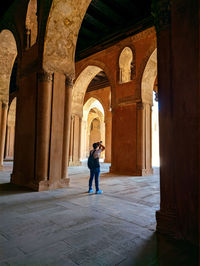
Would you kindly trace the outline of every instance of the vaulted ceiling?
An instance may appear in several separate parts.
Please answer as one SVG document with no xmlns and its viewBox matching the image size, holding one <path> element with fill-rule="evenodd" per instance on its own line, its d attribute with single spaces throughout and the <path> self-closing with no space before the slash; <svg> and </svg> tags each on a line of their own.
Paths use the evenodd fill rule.
<svg viewBox="0 0 200 266">
<path fill-rule="evenodd" d="M 151 14 L 151 4 L 152 0 L 92 0 L 91 4 L 90 4 L 86 13 L 80 29 L 77 43 L 76 52 L 76 61 L 77 61 L 86 57 L 107 47 L 112 45 L 118 41 L 133 34 L 141 31 L 153 25 L 153 18 Z"/>
</svg>

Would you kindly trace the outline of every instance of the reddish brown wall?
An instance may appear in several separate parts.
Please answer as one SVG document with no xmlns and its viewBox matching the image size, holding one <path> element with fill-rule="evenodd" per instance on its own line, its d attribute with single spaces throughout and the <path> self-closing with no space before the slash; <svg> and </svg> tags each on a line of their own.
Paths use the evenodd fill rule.
<svg viewBox="0 0 200 266">
<path fill-rule="evenodd" d="M 144 69 L 149 58 L 156 47 L 156 36 L 154 28 L 149 29 L 132 37 L 127 38 L 113 46 L 91 56 L 76 63 L 76 78 L 89 65 L 97 65 L 104 71 L 108 78 L 111 86 L 112 118 L 112 132 L 114 132 L 112 135 L 112 165 L 111 169 L 113 172 L 126 174 L 128 173 L 134 175 L 148 174 L 152 172 L 151 159 L 151 133 L 150 117 L 149 112 L 147 115 L 148 108 L 144 107 L 144 114 L 139 118 L 138 117 L 136 105 L 143 101 L 141 97 L 141 82 Z M 135 75 L 132 75 L 132 81 L 120 85 L 119 78 L 119 58 L 121 51 L 127 46 L 132 49 L 134 57 L 133 64 L 135 71 Z M 87 93 L 84 100 L 86 101 L 90 97 L 94 97 L 96 95 L 102 99 L 102 105 L 106 100 L 108 103 L 108 95 L 101 90 Z M 131 147 L 131 155 L 129 159 L 125 159 L 124 154 L 127 154 L 129 144 Z M 139 126 L 137 119 L 142 119 L 145 124 L 142 129 L 137 127 Z"/>
<path fill-rule="evenodd" d="M 121 106 L 117 107 L 113 113 L 112 141 L 113 145 L 112 150 L 112 171 L 125 174 L 133 174 L 136 170 L 136 164 L 137 160 L 136 155 L 136 127 L 137 129 L 136 122 L 136 104 L 130 104 L 132 105 Z M 114 165 L 114 170 L 113 168 Z"/>
</svg>

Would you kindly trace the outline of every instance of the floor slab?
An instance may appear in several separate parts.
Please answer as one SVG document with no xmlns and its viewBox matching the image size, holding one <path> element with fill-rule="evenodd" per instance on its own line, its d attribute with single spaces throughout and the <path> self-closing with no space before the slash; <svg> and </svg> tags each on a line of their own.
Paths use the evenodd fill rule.
<svg viewBox="0 0 200 266">
<path fill-rule="evenodd" d="M 82 265 L 87 266 L 106 265 L 110 266 L 118 265 L 122 266 L 175 265 L 179 266 L 188 265 L 197 265 L 195 250 L 181 242 L 175 242 L 155 233 L 156 226 L 155 211 L 159 209 L 159 168 L 155 169 L 155 174 L 151 176 L 140 177 L 120 176 L 108 174 L 109 164 L 102 164 L 102 170 L 100 178 L 100 187 L 105 192 L 101 195 L 87 194 L 89 173 L 86 166 L 69 168 L 70 186 L 66 188 L 41 192 L 34 192 L 14 186 L 9 184 L 12 165 L 8 164 L 0 174 L 0 265 L 68 265 Z"/>
</svg>

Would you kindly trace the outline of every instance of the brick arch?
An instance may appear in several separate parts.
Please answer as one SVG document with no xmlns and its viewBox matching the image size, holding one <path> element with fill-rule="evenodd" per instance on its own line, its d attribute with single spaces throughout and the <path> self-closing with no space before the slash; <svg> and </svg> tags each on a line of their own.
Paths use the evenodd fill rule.
<svg viewBox="0 0 200 266">
<path fill-rule="evenodd" d="M 110 70 L 108 66 L 102 61 L 97 60 L 93 59 L 86 59 L 86 62 L 85 63 L 81 63 L 81 65 L 78 70 L 76 74 L 76 77 L 78 77 L 83 70 L 88 66 L 92 65 L 100 68 L 104 71 L 109 81 L 111 88 L 115 86 L 115 80 L 114 75 L 112 70 Z"/>
<path fill-rule="evenodd" d="M 25 23 L 26 33 L 26 48 L 29 48 L 35 44 L 37 40 L 38 34 L 38 28 L 37 9 L 38 11 L 37 4 L 37 0 L 29 0 L 27 8 Z"/>
<path fill-rule="evenodd" d="M 85 97 L 84 102 L 84 106 L 85 104 L 90 98 L 94 98 L 100 102 L 103 107 L 105 116 L 106 116 L 109 110 L 110 104 L 110 98 L 109 101 L 109 107 L 107 106 L 106 105 L 102 98 L 102 97 L 99 96 L 93 93 L 93 95 L 88 97 Z"/>
<path fill-rule="evenodd" d="M 78 69 L 76 73 L 76 77 L 78 77 L 80 74 L 86 67 L 92 65 L 101 68 L 101 69 L 106 75 L 109 81 L 111 90 L 111 106 L 113 106 L 113 102 L 115 98 L 115 90 L 113 89 L 116 85 L 115 76 L 114 72 L 102 61 L 98 60 L 90 59 L 86 59 L 86 62 L 80 62 L 80 67 L 75 67 L 78 68 Z"/>
<path fill-rule="evenodd" d="M 15 60 L 18 52 L 17 45 L 15 38 L 13 34 L 10 30 L 5 29 L 1 31 L 0 36 L 0 53 L 1 57 L 0 64 L 0 91 L 0 99 L 4 102 L 9 102 L 9 94 L 10 80 L 13 67 L 14 63 Z"/>
<path fill-rule="evenodd" d="M 87 112 L 87 116 L 88 114 L 91 109 L 92 107 L 93 109 L 92 104 L 96 101 L 98 101 L 102 107 L 103 111 L 102 114 L 105 115 L 106 111 L 105 112 L 105 107 L 101 101 L 101 99 L 98 99 L 100 98 L 95 96 L 93 98 L 93 96 L 88 99 L 87 100 L 84 104 L 83 108 L 85 108 Z"/>
<path fill-rule="evenodd" d="M 115 86 L 114 76 L 112 72 L 110 70 L 103 62 L 95 60 L 87 60 L 87 62 L 83 64 L 80 65 L 80 67 L 77 72 L 76 76 L 77 76 L 75 80 L 73 89 L 72 106 L 72 112 L 73 114 L 75 109 L 79 104 L 79 108 L 78 113 L 81 114 L 81 105 L 83 106 L 84 101 L 84 97 L 88 86 L 91 81 L 100 71 L 104 71 L 109 81 L 111 89 L 111 94 L 112 92 L 112 87 Z M 88 76 L 87 80 L 84 80 L 87 74 L 89 75 Z M 80 88 L 79 89 L 78 83 L 80 84 Z M 113 96 L 112 98 L 111 96 L 111 102 L 112 100 Z"/>
<path fill-rule="evenodd" d="M 142 79 L 145 68 L 150 57 L 154 51 L 157 47 L 157 45 L 156 40 L 154 40 L 153 44 L 150 46 L 146 54 L 145 54 L 141 64 L 140 65 L 137 72 L 136 84 L 137 84 L 136 90 L 139 92 L 140 92 L 140 97 L 142 97 L 141 90 Z"/>
<path fill-rule="evenodd" d="M 99 118 L 98 119 L 100 122 L 100 127 L 101 139 L 103 142 L 104 144 L 105 140 L 105 124 L 104 120 L 105 116 L 105 111 L 104 106 L 103 106 L 101 101 L 94 97 L 90 97 L 84 104 L 83 109 L 82 130 L 83 138 L 86 137 L 85 139 L 82 139 L 81 146 L 81 155 L 82 159 L 85 159 L 89 153 L 89 147 L 90 139 L 87 137 L 89 137 L 90 129 L 91 124 L 95 118 Z M 92 117 L 89 115 L 92 108 L 97 113 L 93 114 L 92 113 Z"/>
<path fill-rule="evenodd" d="M 141 85 L 141 93 L 142 101 L 147 102 L 152 104 L 153 92 L 155 82 L 157 75 L 157 47 L 150 56 L 147 62 L 142 76 Z"/>
<path fill-rule="evenodd" d="M 88 65 L 79 75 L 76 80 L 73 87 L 72 96 L 72 113 L 81 115 L 82 117 L 82 109 L 84 101 L 85 94 L 88 86 L 91 81 L 102 69 L 96 66 L 90 65 Z"/>
<path fill-rule="evenodd" d="M 75 61 L 75 51 L 78 35 L 79 30 L 83 19 L 91 0 L 68 0 L 70 1 L 62 0 L 53 0 L 50 11 L 46 28 L 43 55 L 43 67 L 45 71 L 50 72 L 59 72 L 74 77 Z"/>
</svg>

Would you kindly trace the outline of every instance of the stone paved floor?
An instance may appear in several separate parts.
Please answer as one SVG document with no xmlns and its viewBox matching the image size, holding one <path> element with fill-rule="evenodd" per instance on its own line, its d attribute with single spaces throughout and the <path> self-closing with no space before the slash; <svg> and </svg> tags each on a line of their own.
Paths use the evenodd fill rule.
<svg viewBox="0 0 200 266">
<path fill-rule="evenodd" d="M 88 183 L 88 171 L 86 167 L 71 167 L 69 171 L 71 182 L 68 188 L 42 192 L 34 192 L 14 186 L 8 183 L 11 166 L 8 162 L 4 171 L 0 172 L 0 265 L 25 265 L 32 266 L 38 265 L 65 266 L 78 265 L 89 265 L 93 266 L 104 265 L 112 266 L 116 265 L 125 266 L 134 265 L 138 266 L 159 265 L 170 266 L 197 265 L 194 258 L 195 254 L 194 250 L 189 248 L 181 243 L 171 241 L 155 233 L 155 212 L 159 207 L 159 168 L 155 169 L 155 175 L 144 177 L 128 177 L 111 175 L 107 173 L 109 165 L 103 164 L 100 182 L 104 195 L 87 195 Z"/>
</svg>

